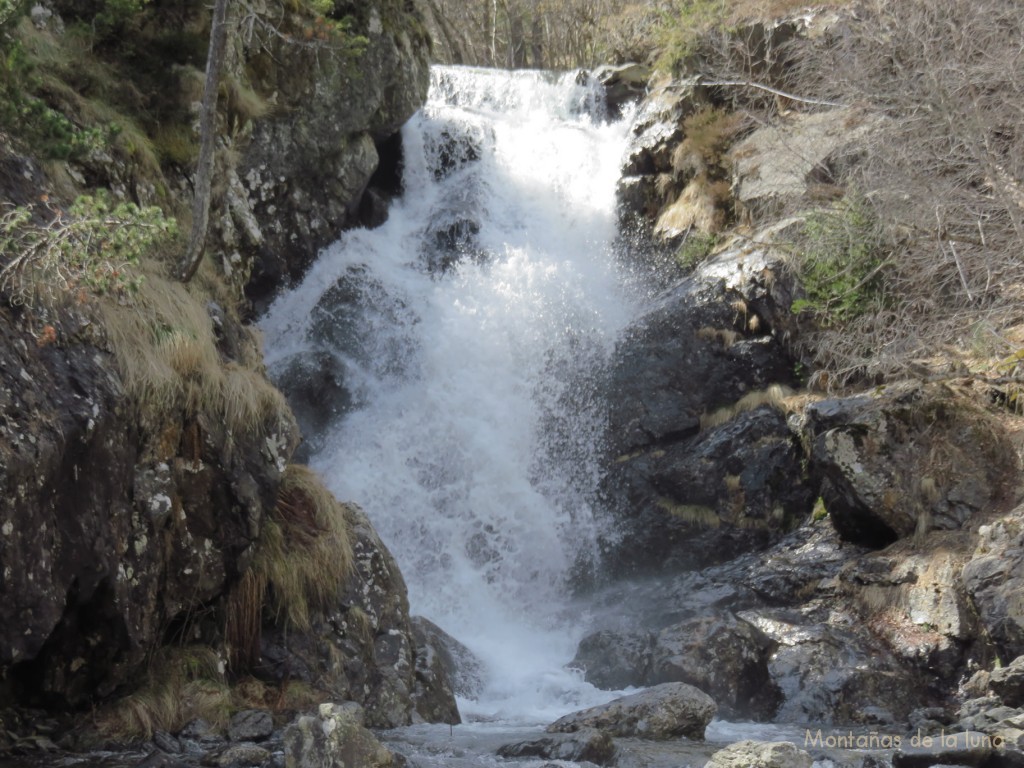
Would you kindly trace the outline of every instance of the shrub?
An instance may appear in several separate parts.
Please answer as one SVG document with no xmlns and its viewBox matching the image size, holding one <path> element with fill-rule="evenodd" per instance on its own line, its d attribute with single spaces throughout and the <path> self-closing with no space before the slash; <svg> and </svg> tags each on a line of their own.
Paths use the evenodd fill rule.
<svg viewBox="0 0 1024 768">
<path fill-rule="evenodd" d="M 0 274 L 0 287 L 14 305 L 52 304 L 71 292 L 129 295 L 138 289 L 140 278 L 134 270 L 143 254 L 156 243 L 174 233 L 176 224 L 157 207 L 139 207 L 131 203 L 113 201 L 109 194 L 101 190 L 95 196 L 80 196 L 66 212 L 44 198 L 42 215 L 38 215 L 34 205 L 11 207 L 0 219 L 0 256 L 4 261 Z"/>
<path fill-rule="evenodd" d="M 808 312 L 820 327 L 831 328 L 859 317 L 876 305 L 882 297 L 882 274 L 886 261 L 881 228 L 867 201 L 854 195 L 847 195 L 830 209 L 810 214 L 806 219 L 798 247 L 799 251 L 797 268 L 805 297 L 792 302 L 793 312 Z"/>
</svg>

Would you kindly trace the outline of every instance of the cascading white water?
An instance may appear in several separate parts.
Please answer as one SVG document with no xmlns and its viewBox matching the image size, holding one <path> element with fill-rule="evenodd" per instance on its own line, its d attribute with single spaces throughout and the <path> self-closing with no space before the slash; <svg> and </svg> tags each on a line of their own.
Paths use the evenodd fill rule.
<svg viewBox="0 0 1024 768">
<path fill-rule="evenodd" d="M 607 123 L 596 116 L 594 90 L 568 75 L 437 67 L 427 105 L 403 131 L 405 192 L 383 227 L 352 232 L 324 251 L 301 285 L 277 300 L 262 323 L 272 372 L 314 349 L 327 351 L 341 364 L 354 407 L 335 424 L 311 462 L 338 496 L 362 505 L 403 569 L 413 612 L 429 617 L 479 655 L 490 674 L 479 700 L 460 702 L 463 715 L 536 722 L 609 698 L 564 669 L 579 640 L 566 582 L 574 568 L 593 554 L 595 535 L 590 503 L 597 481 L 597 455 L 603 411 L 594 388 L 597 371 L 633 310 L 612 251 L 615 232 L 614 192 L 629 121 Z"/>
</svg>

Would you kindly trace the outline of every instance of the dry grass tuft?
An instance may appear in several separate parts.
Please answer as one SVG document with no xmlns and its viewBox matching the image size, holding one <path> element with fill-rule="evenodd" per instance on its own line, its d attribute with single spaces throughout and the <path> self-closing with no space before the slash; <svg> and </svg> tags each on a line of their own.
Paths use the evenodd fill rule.
<svg viewBox="0 0 1024 768">
<path fill-rule="evenodd" d="M 789 388 L 782 385 L 775 384 L 765 389 L 749 393 L 732 405 L 721 408 L 709 414 L 701 415 L 700 424 L 702 430 L 712 428 L 726 423 L 740 414 L 754 409 L 764 405 L 769 405 L 781 411 L 786 412 L 788 408 L 787 399 L 794 394 Z"/>
<path fill-rule="evenodd" d="M 164 647 L 152 655 L 145 681 L 139 690 L 98 713 L 96 723 L 101 733 L 115 740 L 150 739 L 156 730 L 176 732 L 193 719 L 203 718 L 217 728 L 226 725 L 232 709 L 231 692 L 224 675 L 224 663 L 215 650 L 207 646 Z"/>
<path fill-rule="evenodd" d="M 302 630 L 310 630 L 313 615 L 333 608 L 353 569 L 354 561 L 348 517 L 344 505 L 336 499 L 312 470 L 302 465 L 289 465 L 284 472 L 276 506 L 264 524 L 257 542 L 252 564 L 232 591 L 227 602 L 225 616 L 225 633 L 233 670 L 245 669 L 258 658 L 262 621 L 266 619 Z M 351 615 L 357 625 L 360 617 Z"/>
<path fill-rule="evenodd" d="M 657 506 L 688 525 L 707 529 L 720 527 L 721 521 L 714 509 L 702 505 L 680 504 L 668 498 L 662 497 L 656 502 Z"/>
<path fill-rule="evenodd" d="M 142 412 L 157 419 L 183 413 L 188 419 L 200 415 L 225 424 L 233 433 L 250 433 L 273 422 L 288 409 L 283 397 L 258 369 L 224 361 L 219 351 L 207 299 L 201 286 L 184 285 L 161 274 L 161 270 L 150 264 L 141 287 L 129 306 L 111 300 L 99 303 L 102 325 L 129 395 Z"/>
<path fill-rule="evenodd" d="M 269 606 L 278 620 L 284 619 L 290 624 L 302 629 L 309 629 L 312 612 L 331 608 L 353 568 L 353 554 L 344 507 L 324 486 L 319 477 L 309 468 L 299 465 L 290 465 L 284 473 L 276 508 L 262 531 L 253 569 L 265 577 L 269 594 Z"/>
</svg>

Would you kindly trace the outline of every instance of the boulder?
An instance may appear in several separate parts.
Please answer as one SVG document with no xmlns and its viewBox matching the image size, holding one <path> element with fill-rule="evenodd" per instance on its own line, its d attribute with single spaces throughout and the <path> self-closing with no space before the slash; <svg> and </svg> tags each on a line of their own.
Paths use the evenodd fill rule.
<svg viewBox="0 0 1024 768">
<path fill-rule="evenodd" d="M 442 637 L 448 637 L 440 628 L 422 617 L 412 617 L 411 622 L 415 644 L 416 666 L 414 697 L 417 714 L 428 722 L 461 723 L 452 685 L 455 670 L 454 661 L 444 648 Z"/>
<path fill-rule="evenodd" d="M 762 547 L 810 513 L 813 491 L 804 481 L 802 449 L 790 431 L 781 408 L 787 385 L 793 383 L 793 365 L 782 342 L 790 323 L 791 283 L 784 275 L 780 254 L 768 246 L 755 249 L 737 243 L 699 266 L 693 274 L 672 286 L 622 336 L 611 361 L 608 387 L 610 452 L 604 485 L 615 532 L 607 547 L 610 572 L 704 567 Z"/>
<path fill-rule="evenodd" d="M 1024 656 L 1019 656 L 1006 667 L 996 668 L 990 673 L 989 682 L 990 689 L 1002 700 L 1005 705 L 1012 707 L 1024 707 Z"/>
<path fill-rule="evenodd" d="M 423 617 L 413 616 L 411 622 L 417 641 L 417 648 L 421 643 L 430 647 L 436 655 L 450 682 L 451 688 L 455 695 L 467 698 L 477 698 L 483 689 L 485 674 L 483 663 L 470 649 L 429 620 Z"/>
<path fill-rule="evenodd" d="M 1018 507 L 1010 513 L 978 528 L 978 544 L 971 558 L 963 568 L 962 577 L 968 595 L 989 638 L 1002 658 L 1014 658 L 1024 653 L 1024 507 Z"/>
<path fill-rule="evenodd" d="M 604 88 L 606 105 L 610 114 L 616 116 L 621 115 L 622 107 L 628 103 L 640 100 L 646 93 L 652 71 L 649 67 L 633 62 L 614 66 L 608 65 L 600 67 L 593 71 L 592 76 Z"/>
<path fill-rule="evenodd" d="M 789 742 L 763 742 L 746 740 L 731 745 L 713 754 L 711 760 L 705 764 L 704 768 L 811 768 L 812 760 L 811 755 Z"/>
<path fill-rule="evenodd" d="M 435 693 L 451 688 L 445 677 L 443 668 L 418 660 L 416 643 L 410 623 L 405 582 L 394 559 L 372 527 L 364 512 L 354 505 L 344 505 L 351 531 L 355 568 L 338 601 L 337 610 L 325 616 L 312 617 L 310 631 L 266 626 L 262 634 L 261 661 L 256 671 L 264 678 L 280 682 L 294 678 L 316 686 L 323 686 L 362 705 L 369 727 L 390 728 L 411 724 L 416 710 L 420 717 L 450 719 L 456 714 L 452 699 L 441 707 Z M 417 711 L 416 692 L 428 696 L 422 712 Z"/>
<path fill-rule="evenodd" d="M 361 768 L 390 768 L 398 764 L 394 754 L 384 747 L 370 731 L 364 727 L 362 709 L 356 704 L 350 702 L 343 704 L 321 704 L 316 715 L 302 715 L 285 729 L 283 737 L 285 768 L 323 768 L 327 766 L 357 766 Z"/>
<path fill-rule="evenodd" d="M 262 300 L 279 285 L 302 274 L 321 247 L 335 239 L 343 228 L 359 223 L 359 201 L 378 167 L 398 164 L 401 145 L 388 140 L 425 101 L 429 83 L 429 39 L 422 32 L 423 19 L 413 4 L 395 0 L 374 0 L 338 9 L 353 22 L 352 33 L 364 36 L 368 42 L 355 62 L 342 55 L 324 55 L 317 46 L 295 45 L 284 36 L 269 35 L 263 45 L 251 45 L 239 60 L 251 76 L 256 92 L 275 96 L 275 109 L 254 122 L 248 142 L 241 142 L 242 155 L 239 173 L 244 191 L 241 204 L 259 224 L 259 241 L 239 243 L 242 254 L 255 260 L 248 288 L 251 297 Z M 304 20 L 287 13 L 270 21 L 277 28 L 297 23 L 296 34 L 301 34 Z"/>
<path fill-rule="evenodd" d="M 880 548 L 902 537 L 937 529 L 950 530 L 960 529 L 976 512 L 996 509 L 1007 500 L 1019 463 L 1003 424 L 967 397 L 944 385 L 908 383 L 881 389 L 869 395 L 824 401 L 807 406 L 803 428 L 805 442 L 810 445 L 810 467 L 834 527 L 845 540 Z"/>
<path fill-rule="evenodd" d="M 685 683 L 666 683 L 635 694 L 619 698 L 605 704 L 565 716 L 549 726 L 547 730 L 552 733 L 571 733 L 586 728 L 595 728 L 615 736 L 631 736 L 656 740 L 674 739 L 683 736 L 698 740 L 704 739 L 704 730 L 717 711 L 717 705 L 707 694 Z"/>
<path fill-rule="evenodd" d="M 656 637 L 651 653 L 650 684 L 669 682 L 685 682 L 704 690 L 718 703 L 720 711 L 727 717 L 767 720 L 773 715 L 781 700 L 781 694 L 777 686 L 771 681 L 768 668 L 768 659 L 775 646 L 759 629 L 727 612 L 706 615 L 663 629 Z"/>
<path fill-rule="evenodd" d="M 870 133 L 878 129 L 879 120 L 863 110 L 851 108 L 838 108 L 812 113 L 794 112 L 760 128 L 730 149 L 733 172 L 733 194 L 739 214 L 754 222 L 767 219 L 790 207 L 805 207 L 834 186 L 862 152 L 863 142 Z"/>
<path fill-rule="evenodd" d="M 228 736 L 231 741 L 257 741 L 267 738 L 273 733 L 274 725 L 271 713 L 265 710 L 243 710 L 232 716 L 228 729 Z"/>
<path fill-rule="evenodd" d="M 649 630 L 618 630 L 602 629 L 586 635 L 580 642 L 576 654 L 569 666 L 582 672 L 586 681 L 601 689 L 608 690 L 620 690 L 628 686 L 642 687 L 648 684 L 650 672 L 653 635 Z"/>
<path fill-rule="evenodd" d="M 611 736 L 606 732 L 590 728 L 584 728 L 571 733 L 557 733 L 538 739 L 505 745 L 498 749 L 498 756 L 506 758 L 516 758 L 533 757 L 551 760 L 570 761 L 576 763 L 586 761 L 601 766 L 614 764 L 616 750 Z"/>
</svg>

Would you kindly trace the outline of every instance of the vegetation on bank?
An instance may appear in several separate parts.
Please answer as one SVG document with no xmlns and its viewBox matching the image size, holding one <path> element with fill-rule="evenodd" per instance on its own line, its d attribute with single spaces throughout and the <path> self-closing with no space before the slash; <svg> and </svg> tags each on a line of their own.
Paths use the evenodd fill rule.
<svg viewBox="0 0 1024 768">
<path fill-rule="evenodd" d="M 194 279 L 184 284 L 175 274 L 186 244 L 179 231 L 191 225 L 190 194 L 199 145 L 193 105 L 202 95 L 210 16 L 205 3 L 156 0 L 56 0 L 49 6 L 60 15 L 61 27 L 48 15 L 30 19 L 27 1 L 0 0 L 0 160 L 20 170 L 0 180 L 0 315 L 35 338 L 38 348 L 89 344 L 109 352 L 123 384 L 131 434 L 138 430 L 139 465 L 180 460 L 199 465 L 207 457 L 202 435 L 211 424 L 225 442 L 218 455 L 229 456 L 242 443 L 264 450 L 291 419 L 284 396 L 266 379 L 258 334 L 242 323 L 247 311 L 238 276 L 228 276 L 212 258 L 202 263 Z M 260 533 L 245 556 L 245 567 L 219 605 L 221 648 L 188 645 L 192 637 L 153 648 L 138 690 L 97 713 L 100 731 L 122 738 L 148 737 L 154 729 L 175 730 L 197 716 L 219 726 L 238 707 L 293 708 L 321 698 L 297 682 L 272 689 L 248 676 L 258 652 L 262 625 L 308 629 L 315 616 L 333 607 L 353 573 L 350 515 L 308 468 L 283 465 L 287 455 L 274 457 L 284 469 L 276 506 L 256 526 Z M 367 44 L 332 0 L 283 0 L 269 22 L 243 3 L 233 5 L 234 62 L 220 82 L 216 128 L 228 146 L 274 108 L 240 60 L 245 47 L 260 49 L 272 35 L 277 43 L 311 46 L 327 55 L 357 56 Z M 223 163 L 237 162 L 231 151 L 221 150 Z"/>
</svg>

